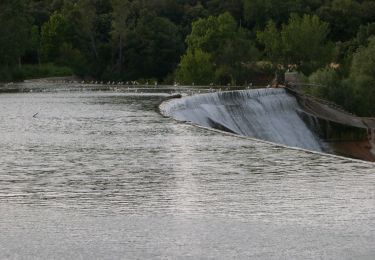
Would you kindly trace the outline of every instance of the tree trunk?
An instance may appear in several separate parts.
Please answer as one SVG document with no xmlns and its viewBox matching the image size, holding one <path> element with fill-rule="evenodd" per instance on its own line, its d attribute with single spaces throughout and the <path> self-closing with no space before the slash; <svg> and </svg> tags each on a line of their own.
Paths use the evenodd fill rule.
<svg viewBox="0 0 375 260">
<path fill-rule="evenodd" d="M 94 37 L 91 35 L 90 36 L 91 43 L 95 57 L 96 61 L 98 59 L 98 55 L 96 46 Z"/>
<path fill-rule="evenodd" d="M 123 43 L 122 36 L 120 36 L 119 43 L 119 68 L 120 72 L 122 71 L 123 55 L 123 46 L 122 41 Z"/>
<path fill-rule="evenodd" d="M 37 48 L 37 53 L 38 65 L 41 66 L 41 61 L 40 48 Z"/>
</svg>

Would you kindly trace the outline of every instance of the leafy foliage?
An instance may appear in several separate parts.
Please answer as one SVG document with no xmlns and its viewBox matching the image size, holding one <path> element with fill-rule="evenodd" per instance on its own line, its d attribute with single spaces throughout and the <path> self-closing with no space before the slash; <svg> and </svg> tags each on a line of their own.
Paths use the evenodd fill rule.
<svg viewBox="0 0 375 260">
<path fill-rule="evenodd" d="M 30 37 L 32 29 L 32 17 L 28 13 L 27 9 L 27 5 L 24 1 L 20 0 L 2 0 L 0 4 L 0 62 L 1 60 L 0 67 L 4 67 L 13 65 L 19 63 L 23 54 L 31 43 L 30 41 Z"/>
<path fill-rule="evenodd" d="M 129 39 L 125 47 L 125 57 L 127 57 L 125 64 L 126 71 L 124 72 L 125 76 L 124 78 L 156 78 L 161 81 L 165 76 L 177 66 L 179 58 L 183 51 L 183 44 L 177 27 L 167 18 L 158 17 L 152 13 L 142 15 L 134 29 L 129 32 Z"/>
<path fill-rule="evenodd" d="M 287 25 L 283 23 L 282 28 L 279 32 L 272 21 L 267 24 L 266 30 L 258 32 L 258 40 L 265 45 L 265 54 L 272 60 L 286 65 L 293 64 L 297 65 L 302 72 L 309 73 L 323 66 L 331 61 L 331 56 L 333 49 L 333 45 L 326 40 L 329 32 L 329 26 L 327 23 L 323 22 L 315 15 L 305 15 L 302 17 L 292 14 Z"/>
<path fill-rule="evenodd" d="M 358 112 L 363 115 L 371 116 L 375 116 L 375 37 L 370 38 L 368 46 L 361 46 L 358 50 L 354 55 L 351 69 L 350 74 L 350 78 L 354 88 L 355 94 L 356 99 L 360 102 L 360 107 L 357 108 Z"/>
<path fill-rule="evenodd" d="M 69 68 L 77 75 L 84 77 L 111 80 L 124 80 L 151 79 L 172 82 L 176 80 L 190 84 L 244 84 L 258 80 L 264 83 L 277 71 L 283 72 L 291 65 L 309 77 L 310 81 L 325 85 L 311 90 L 313 94 L 333 100 L 364 115 L 374 115 L 374 66 L 373 62 L 375 27 L 375 1 L 369 0 L 170 0 L 0 0 L 0 81 L 43 75 L 59 74 L 59 69 L 42 70 L 46 63 Z M 34 68 L 38 66 L 43 73 Z"/>
<path fill-rule="evenodd" d="M 208 76 L 209 82 L 223 84 L 242 82 L 246 81 L 246 72 L 249 76 L 251 74 L 246 68 L 246 64 L 255 61 L 259 55 L 253 43 L 250 39 L 249 33 L 246 29 L 239 28 L 234 19 L 229 13 L 225 13 L 219 16 L 211 16 L 205 19 L 200 19 L 193 23 L 191 34 L 187 36 L 186 41 L 188 46 L 187 55 L 182 57 L 178 73 L 179 79 L 186 83 L 194 81 L 200 84 L 208 83 L 200 77 L 195 78 L 191 78 L 192 75 L 200 75 L 200 73 L 195 73 L 190 75 L 186 68 L 193 65 L 203 69 L 208 66 L 210 70 L 214 70 L 215 77 Z M 211 59 L 197 59 L 196 55 L 201 56 L 206 53 Z M 199 65 L 199 60 L 205 63 Z M 211 60 L 210 66 L 206 63 Z M 183 73 L 189 74 L 189 76 L 184 76 Z M 190 61 L 192 64 L 188 65 Z"/>
<path fill-rule="evenodd" d="M 310 75 L 309 80 L 310 83 L 317 84 L 310 88 L 310 93 L 320 98 L 328 99 L 344 107 L 349 108 L 353 111 L 355 110 L 355 101 L 353 98 L 353 91 L 348 84 L 341 79 L 338 71 L 334 69 L 330 68 L 325 68 L 317 71 Z"/>
<path fill-rule="evenodd" d="M 68 37 L 67 32 L 68 34 L 68 21 L 67 17 L 62 14 L 58 13 L 54 13 L 50 18 L 48 22 L 43 25 L 41 33 L 41 55 L 44 61 L 56 61 L 61 56 L 60 49 L 63 44 L 67 41 Z"/>
<path fill-rule="evenodd" d="M 177 80 L 186 84 L 194 84 L 207 85 L 215 80 L 215 69 L 213 64 L 211 55 L 205 52 L 200 49 L 190 50 L 182 57 L 181 62 L 179 68 L 177 72 Z"/>
<path fill-rule="evenodd" d="M 278 25 L 284 22 L 288 19 L 290 13 L 298 13 L 302 11 L 303 4 L 308 4 L 309 1 L 289 0 L 280 1 L 276 0 L 244 0 L 244 16 L 247 23 L 252 26 L 259 27 L 263 27 L 269 20 L 273 20 Z M 301 3 L 306 2 L 308 3 Z"/>
</svg>

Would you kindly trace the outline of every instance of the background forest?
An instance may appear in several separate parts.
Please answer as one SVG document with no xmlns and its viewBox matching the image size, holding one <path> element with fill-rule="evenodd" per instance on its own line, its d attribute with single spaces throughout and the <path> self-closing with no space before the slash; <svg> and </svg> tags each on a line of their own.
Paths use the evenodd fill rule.
<svg viewBox="0 0 375 260">
<path fill-rule="evenodd" d="M 171 83 L 175 81 L 185 84 L 245 85 L 250 83 L 263 84 L 270 80 L 276 71 L 296 70 L 306 82 L 323 85 L 309 89 L 310 93 L 333 101 L 363 116 L 375 116 L 375 1 L 369 0 L 154 0 L 0 0 L 0 81 L 20 80 L 25 78 L 68 75 L 73 74 L 86 78 L 98 80 L 139 81 L 157 81 L 161 83 Z"/>
</svg>

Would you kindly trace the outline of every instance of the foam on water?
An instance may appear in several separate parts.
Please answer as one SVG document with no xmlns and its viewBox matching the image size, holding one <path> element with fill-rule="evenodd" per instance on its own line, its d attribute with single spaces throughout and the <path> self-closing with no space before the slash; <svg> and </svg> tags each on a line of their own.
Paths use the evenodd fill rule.
<svg viewBox="0 0 375 260">
<path fill-rule="evenodd" d="M 283 89 L 259 89 L 257 90 L 250 90 L 212 93 L 188 97 L 169 101 L 162 106 L 162 112 L 166 115 L 174 118 L 180 121 L 186 121 L 203 126 L 219 129 L 238 134 L 289 146 L 302 148 L 315 151 L 322 151 L 322 145 L 317 136 L 311 131 L 300 117 L 298 113 L 301 109 L 295 97 L 289 94 Z"/>
</svg>

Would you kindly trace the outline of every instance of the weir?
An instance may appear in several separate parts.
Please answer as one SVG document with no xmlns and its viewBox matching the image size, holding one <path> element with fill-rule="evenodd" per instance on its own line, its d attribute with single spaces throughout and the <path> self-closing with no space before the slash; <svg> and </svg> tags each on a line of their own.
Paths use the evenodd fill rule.
<svg viewBox="0 0 375 260">
<path fill-rule="evenodd" d="M 359 118 L 312 99 L 305 97 L 295 92 L 282 88 L 268 88 L 262 89 L 221 92 L 204 94 L 169 100 L 160 106 L 162 114 L 180 121 L 188 122 L 202 126 L 212 128 L 288 146 L 301 148 L 314 151 L 333 153 L 371 161 L 375 161 L 375 154 L 372 153 L 373 149 L 368 132 L 374 133 L 366 122 Z M 368 122 L 372 122 L 369 118 Z"/>
</svg>

